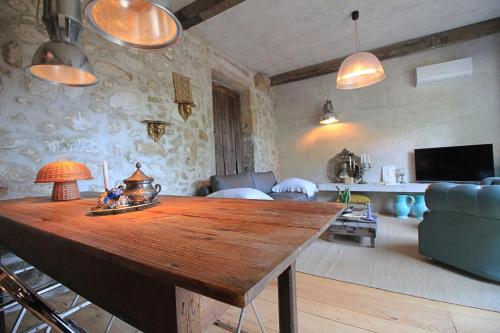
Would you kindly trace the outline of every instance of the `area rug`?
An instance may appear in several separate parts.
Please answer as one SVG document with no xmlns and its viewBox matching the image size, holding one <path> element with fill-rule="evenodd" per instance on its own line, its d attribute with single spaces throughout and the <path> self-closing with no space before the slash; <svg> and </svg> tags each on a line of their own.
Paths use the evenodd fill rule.
<svg viewBox="0 0 500 333">
<path fill-rule="evenodd" d="M 418 254 L 418 221 L 414 219 L 403 220 L 387 216 L 381 216 L 376 241 L 376 248 L 363 247 L 359 239 L 348 237 L 336 236 L 332 243 L 321 239 L 316 241 L 297 261 L 297 270 L 304 273 L 342 281 L 419 297 L 500 312 L 500 284 L 493 283 L 428 259 Z"/>
</svg>

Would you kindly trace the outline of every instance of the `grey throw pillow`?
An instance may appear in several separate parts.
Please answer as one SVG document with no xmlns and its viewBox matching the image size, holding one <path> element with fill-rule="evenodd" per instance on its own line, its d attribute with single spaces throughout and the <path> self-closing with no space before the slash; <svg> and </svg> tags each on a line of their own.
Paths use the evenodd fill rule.
<svg viewBox="0 0 500 333">
<path fill-rule="evenodd" d="M 215 192 L 227 189 L 242 188 L 255 188 L 252 177 L 250 173 L 246 173 L 244 174 L 235 175 L 221 176 L 217 175 L 210 177 L 210 182 L 213 192 Z"/>
<path fill-rule="evenodd" d="M 267 171 L 269 172 L 259 172 L 253 173 L 253 178 L 255 186 L 255 188 L 265 193 L 270 193 L 272 190 L 272 188 L 277 182 L 275 175 L 272 171 Z"/>
</svg>

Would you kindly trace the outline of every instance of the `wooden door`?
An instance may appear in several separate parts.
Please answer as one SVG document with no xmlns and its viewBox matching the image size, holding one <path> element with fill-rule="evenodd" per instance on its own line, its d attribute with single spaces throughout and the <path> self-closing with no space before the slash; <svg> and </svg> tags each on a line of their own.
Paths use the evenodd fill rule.
<svg viewBox="0 0 500 333">
<path fill-rule="evenodd" d="M 232 175 L 244 172 L 242 160 L 242 135 L 241 116 L 240 97 L 238 93 L 214 82 L 213 85 L 213 103 L 214 125 L 216 163 L 216 171 L 217 175 Z"/>
</svg>

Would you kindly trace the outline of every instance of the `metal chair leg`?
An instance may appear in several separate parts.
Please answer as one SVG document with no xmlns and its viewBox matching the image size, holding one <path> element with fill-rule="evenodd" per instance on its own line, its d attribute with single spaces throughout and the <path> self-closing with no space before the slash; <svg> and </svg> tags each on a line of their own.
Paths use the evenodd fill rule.
<svg viewBox="0 0 500 333">
<path fill-rule="evenodd" d="M 73 297 L 72 303 L 71 303 L 69 308 L 73 308 L 76 304 L 79 298 L 79 295 L 77 294 L 75 294 L 74 299 Z"/>
<path fill-rule="evenodd" d="M 18 330 L 20 326 L 22 321 L 24 318 L 27 311 L 25 307 L 22 307 L 20 312 L 17 318 L 16 319 L 11 331 L 11 333 L 17 333 Z"/>
<path fill-rule="evenodd" d="M 242 325 L 244 316 L 245 308 L 242 308 L 240 314 L 238 322 L 236 329 L 236 333 L 241 333 Z"/>
<path fill-rule="evenodd" d="M 233 332 L 240 333 L 242 332 L 242 327 L 244 316 L 245 308 L 242 308 L 240 314 L 237 326 L 235 327 L 219 320 L 216 320 L 214 324 L 222 328 Z M 253 300 L 251 303 L 252 308 L 254 312 L 259 326 L 262 333 L 265 333 L 265 329 L 258 312 L 255 304 Z"/>
<path fill-rule="evenodd" d="M 86 333 L 84 330 L 73 324 L 65 322 L 60 316 L 56 314 L 53 308 L 33 291 L 14 275 L 1 265 L 0 266 L 0 290 L 8 293 L 18 302 L 38 318 L 60 333 Z"/>
<path fill-rule="evenodd" d="M 109 333 L 110 330 L 113 322 L 115 318 L 116 317 L 112 315 L 104 331 L 104 333 Z"/>
<path fill-rule="evenodd" d="M 257 310 L 257 308 L 253 300 L 251 303 L 251 307 L 252 306 L 254 312 L 260 328 L 262 333 L 265 333 L 265 329 L 262 322 L 259 314 Z"/>
<path fill-rule="evenodd" d="M 5 315 L 3 311 L 0 311 L 0 333 L 5 333 L 6 331 Z M 0 302 L 2 299 L 2 297 L 0 297 Z"/>
</svg>

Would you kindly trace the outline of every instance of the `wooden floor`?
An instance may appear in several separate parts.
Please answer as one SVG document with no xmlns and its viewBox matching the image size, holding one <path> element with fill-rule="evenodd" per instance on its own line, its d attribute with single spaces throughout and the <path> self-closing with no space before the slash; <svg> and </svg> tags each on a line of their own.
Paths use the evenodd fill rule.
<svg viewBox="0 0 500 333">
<path fill-rule="evenodd" d="M 399 332 L 448 332 L 471 333 L 500 333 L 500 313 L 476 309 L 409 296 L 381 290 L 298 273 L 297 278 L 299 318 L 299 333 Z M 257 298 L 256 303 L 268 333 L 278 332 L 277 295 L 276 283 L 274 283 Z M 101 333 L 109 320 L 110 315 L 94 306 L 90 306 L 72 317 L 90 332 Z M 249 306 L 245 315 L 244 332 L 260 332 L 253 312 Z M 71 292 L 52 298 L 51 303 L 62 310 L 68 305 L 72 298 Z M 119 320 L 115 320 L 110 333 L 131 333 L 137 331 Z M 239 310 L 233 307 L 220 318 L 234 326 L 238 319 Z M 205 333 L 227 333 L 228 331 L 213 325 Z M 17 313 L 13 312 L 8 315 L 7 321 L 12 323 Z M 35 323 L 28 319 L 29 325 L 25 324 L 25 329 Z"/>
<path fill-rule="evenodd" d="M 471 333 L 500 333 L 500 313 L 465 307 L 396 293 L 298 273 L 297 278 L 299 318 L 299 332 L 309 333 L 390 332 L 448 332 Z M 277 311 L 277 293 L 276 284 L 273 284 L 260 295 L 256 302 L 268 332 L 278 332 Z M 244 329 L 248 332 L 259 332 L 257 322 L 250 306 L 245 317 Z M 223 315 L 222 319 L 227 322 L 236 323 L 239 312 L 235 309 L 231 309 Z M 228 332 L 216 327 L 212 327 L 206 333 L 219 333 Z"/>
</svg>

